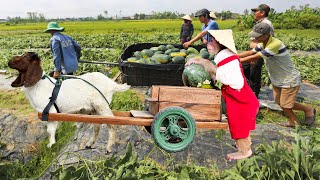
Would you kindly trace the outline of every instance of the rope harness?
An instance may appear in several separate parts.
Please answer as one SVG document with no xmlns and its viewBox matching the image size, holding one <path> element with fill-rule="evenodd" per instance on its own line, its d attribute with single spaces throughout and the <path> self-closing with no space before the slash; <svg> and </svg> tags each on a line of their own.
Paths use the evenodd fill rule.
<svg viewBox="0 0 320 180">
<path fill-rule="evenodd" d="M 110 104 L 106 98 L 103 94 L 99 89 L 89 82 L 81 78 L 75 76 L 67 75 L 60 75 L 56 81 L 57 82 L 53 82 L 47 75 L 43 75 L 41 78 L 41 79 L 45 79 L 45 78 L 49 79 L 50 82 L 55 85 L 50 98 L 48 99 L 50 100 L 46 107 L 45 108 L 42 113 L 42 121 L 48 121 L 49 111 L 53 104 L 58 114 L 60 111 L 56 103 L 56 100 L 61 87 L 63 81 L 69 79 L 78 79 L 83 81 L 90 85 L 100 93 L 100 94 L 105 100 L 110 107 Z"/>
</svg>

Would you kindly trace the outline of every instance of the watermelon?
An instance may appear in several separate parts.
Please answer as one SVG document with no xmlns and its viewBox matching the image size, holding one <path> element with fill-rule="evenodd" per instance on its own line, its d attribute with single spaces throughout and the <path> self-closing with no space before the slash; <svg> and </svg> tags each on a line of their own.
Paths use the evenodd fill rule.
<svg viewBox="0 0 320 180">
<path fill-rule="evenodd" d="M 142 54 L 141 51 L 135 51 L 133 55 L 135 57 L 138 59 L 142 58 Z"/>
<path fill-rule="evenodd" d="M 180 49 L 180 52 L 182 52 L 186 53 L 186 49 Z"/>
<path fill-rule="evenodd" d="M 131 57 L 126 60 L 129 62 L 135 62 L 139 60 L 135 57 Z"/>
<path fill-rule="evenodd" d="M 170 59 L 169 55 L 163 54 L 156 54 L 152 56 L 151 59 L 151 60 L 160 62 L 162 64 L 168 63 L 170 60 Z"/>
<path fill-rule="evenodd" d="M 172 58 L 172 63 L 175 64 L 184 64 L 185 62 L 185 58 L 182 56 L 176 56 Z"/>
<path fill-rule="evenodd" d="M 164 54 L 165 54 L 169 55 L 172 51 L 172 49 L 167 49 L 169 50 L 166 50 Z"/>
<path fill-rule="evenodd" d="M 174 52 L 170 53 L 170 55 L 171 57 L 180 56 L 186 57 L 187 54 L 184 52 Z"/>
<path fill-rule="evenodd" d="M 154 52 L 159 51 L 159 47 L 151 47 L 150 50 Z"/>
<path fill-rule="evenodd" d="M 209 57 L 208 58 L 209 60 L 213 60 L 215 56 L 214 54 L 210 54 L 209 52 Z"/>
<path fill-rule="evenodd" d="M 158 51 L 154 52 L 154 54 L 164 54 L 164 52 L 162 51 Z"/>
<path fill-rule="evenodd" d="M 167 50 L 168 49 L 172 49 L 175 48 L 173 45 L 170 44 L 166 45 Z"/>
<path fill-rule="evenodd" d="M 152 57 L 154 53 L 153 52 L 153 51 L 148 49 L 144 49 L 140 52 L 142 53 L 142 57 L 146 59 L 146 58 L 151 57 Z"/>
<path fill-rule="evenodd" d="M 166 45 L 160 45 L 158 48 L 158 50 L 162 51 L 166 51 L 168 48 L 167 49 Z"/>
<path fill-rule="evenodd" d="M 200 51 L 200 53 L 204 51 L 208 52 L 207 48 L 202 48 Z"/>
<path fill-rule="evenodd" d="M 180 52 L 180 49 L 176 48 L 174 48 L 170 50 L 172 51 L 170 52 Z"/>
<path fill-rule="evenodd" d="M 186 54 L 199 54 L 198 50 L 192 47 L 189 47 L 186 52 L 188 53 Z"/>
<path fill-rule="evenodd" d="M 193 87 L 197 87 L 199 83 L 201 84 L 206 80 L 211 80 L 211 77 L 207 71 L 206 72 L 204 68 L 202 65 L 196 64 L 192 64 L 190 65 L 185 67 L 183 74 L 187 84 L 185 84 Z"/>
<path fill-rule="evenodd" d="M 201 51 L 199 55 L 203 58 L 206 59 L 208 59 L 210 55 L 208 52 L 209 51 Z"/>
</svg>

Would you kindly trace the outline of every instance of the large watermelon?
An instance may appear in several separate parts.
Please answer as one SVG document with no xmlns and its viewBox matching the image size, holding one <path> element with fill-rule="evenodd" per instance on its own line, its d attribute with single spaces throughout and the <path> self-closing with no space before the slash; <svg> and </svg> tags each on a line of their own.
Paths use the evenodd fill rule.
<svg viewBox="0 0 320 180">
<path fill-rule="evenodd" d="M 207 80 L 211 81 L 211 77 L 207 71 L 205 71 L 204 67 L 201 65 L 196 64 L 192 64 L 190 65 L 185 67 L 184 71 L 183 72 L 183 78 L 184 84 L 189 86 L 196 87 L 197 87 L 200 82 L 201 84 L 206 80 Z"/>
</svg>

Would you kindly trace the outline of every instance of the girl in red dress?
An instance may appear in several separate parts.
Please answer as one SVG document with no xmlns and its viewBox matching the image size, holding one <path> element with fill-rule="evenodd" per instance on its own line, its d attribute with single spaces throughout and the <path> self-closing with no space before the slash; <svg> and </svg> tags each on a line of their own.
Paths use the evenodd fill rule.
<svg viewBox="0 0 320 180">
<path fill-rule="evenodd" d="M 186 66 L 194 63 L 202 65 L 205 69 L 211 75 L 212 79 L 220 81 L 223 85 L 221 89 L 223 97 L 226 103 L 227 116 L 231 137 L 235 140 L 238 151 L 227 155 L 228 160 L 244 159 L 252 155 L 251 144 L 250 131 L 255 129 L 256 118 L 259 108 L 259 102 L 251 89 L 245 79 L 236 49 L 234 43 L 232 32 L 231 30 L 209 30 L 209 32 L 212 37 L 212 41 L 207 44 L 207 48 L 209 52 L 216 55 L 214 61 L 216 65 L 206 59 L 190 59 L 186 64 Z"/>
</svg>

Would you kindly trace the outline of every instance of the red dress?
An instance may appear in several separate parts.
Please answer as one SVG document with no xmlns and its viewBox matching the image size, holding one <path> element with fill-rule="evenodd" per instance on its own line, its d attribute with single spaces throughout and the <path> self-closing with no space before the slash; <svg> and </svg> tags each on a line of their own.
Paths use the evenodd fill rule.
<svg viewBox="0 0 320 180">
<path fill-rule="evenodd" d="M 229 127 L 230 132 L 233 139 L 246 138 L 248 137 L 250 130 L 255 130 L 256 120 L 256 116 L 258 112 L 259 108 L 259 102 L 253 92 L 249 85 L 247 84 L 241 66 L 241 62 L 240 67 L 242 75 L 244 79 L 244 86 L 239 90 L 231 88 L 229 85 L 222 85 L 222 95 L 225 101 L 226 105 L 227 115 Z M 238 55 L 233 55 L 223 60 L 217 64 L 218 67 L 222 66 L 230 62 L 235 60 L 240 62 Z"/>
</svg>

